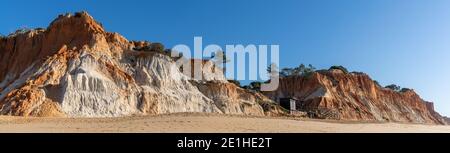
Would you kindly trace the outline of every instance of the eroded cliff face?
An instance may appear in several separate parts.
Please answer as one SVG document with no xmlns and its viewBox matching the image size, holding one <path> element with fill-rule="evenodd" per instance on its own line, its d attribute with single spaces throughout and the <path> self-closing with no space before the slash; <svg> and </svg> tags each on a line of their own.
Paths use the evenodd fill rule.
<svg viewBox="0 0 450 153">
<path fill-rule="evenodd" d="M 447 123 L 447 125 L 450 125 L 450 118 L 448 117 L 444 117 L 444 118 Z"/>
<path fill-rule="evenodd" d="M 249 93 L 227 82 L 225 77 L 207 72 L 202 72 L 206 80 L 194 80 L 182 73 L 172 58 L 160 53 L 152 52 L 133 51 L 134 47 L 145 44 L 129 41 L 117 33 L 109 33 L 89 15 L 85 12 L 72 15 L 63 15 L 54 20 L 46 30 L 34 30 L 13 35 L 0 40 L 0 114 L 7 115 L 30 116 L 102 117 L 111 116 L 123 116 L 137 114 L 156 114 L 182 112 L 204 112 L 259 115 L 283 113 L 276 111 L 276 107 L 264 107 L 257 97 L 262 96 L 255 93 Z M 209 85 L 207 81 L 215 81 L 221 85 Z M 266 99 L 266 103 L 273 104 L 273 101 Z M 205 63 L 209 69 L 212 66 Z"/>
<path fill-rule="evenodd" d="M 434 111 L 433 103 L 422 100 L 415 92 L 411 90 L 404 92 L 398 92 L 381 87 L 375 83 L 368 75 L 360 73 L 351 73 L 347 74 L 339 70 L 331 70 L 329 71 L 319 71 L 306 76 L 297 76 L 281 78 L 278 90 L 266 93 L 265 94 L 275 100 L 281 98 L 296 98 L 298 102 L 297 107 L 306 111 L 310 111 L 313 113 L 321 112 L 324 116 L 320 116 L 327 119 L 327 113 L 332 118 L 346 120 L 386 121 L 416 123 L 444 124 L 443 118 L 438 113 Z"/>
<path fill-rule="evenodd" d="M 0 39 L 0 115 L 35 116 L 98 117 L 156 114 L 183 112 L 203 112 L 250 115 L 269 115 L 274 116 L 287 114 L 285 110 L 275 103 L 279 98 L 293 97 L 299 100 L 298 109 L 309 110 L 326 118 L 331 115 L 334 119 L 354 120 L 393 121 L 402 122 L 444 124 L 443 118 L 435 111 L 432 103 L 424 101 L 413 91 L 397 92 L 379 87 L 366 74 L 346 74 L 340 71 L 316 72 L 308 76 L 281 78 L 278 90 L 264 94 L 243 89 L 227 81 L 220 70 L 210 61 L 199 60 L 206 71 L 199 72 L 204 79 L 197 79 L 182 73 L 174 60 L 167 55 L 155 52 L 134 51 L 135 47 L 149 46 L 149 42 L 130 42 L 119 34 L 107 32 L 88 13 L 78 13 L 74 15 L 62 15 L 53 21 L 47 29 L 22 32 Z M 188 60 L 193 63 L 198 60 Z"/>
<path fill-rule="evenodd" d="M 282 108 L 277 105 L 270 99 L 258 92 L 243 89 L 239 87 L 232 83 L 216 81 L 209 81 L 205 82 L 193 82 L 203 94 L 214 101 L 216 106 L 220 106 L 221 111 L 228 114 L 240 114 L 260 116 L 264 115 L 275 116 L 285 114 L 285 112 Z"/>
</svg>

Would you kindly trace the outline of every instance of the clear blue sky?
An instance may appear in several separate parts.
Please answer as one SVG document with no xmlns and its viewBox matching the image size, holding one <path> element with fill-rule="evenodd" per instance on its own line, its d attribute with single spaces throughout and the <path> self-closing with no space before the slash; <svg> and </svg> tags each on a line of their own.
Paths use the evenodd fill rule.
<svg viewBox="0 0 450 153">
<path fill-rule="evenodd" d="M 362 71 L 367 73 L 384 85 L 394 83 L 404 87 L 414 88 L 425 100 L 434 101 L 438 111 L 446 116 L 450 114 L 450 1 L 440 0 L 374 0 L 370 1 L 354 0 L 272 0 L 165 0 L 157 1 L 137 0 L 115 1 L 109 0 L 79 0 L 65 1 L 59 0 L 27 1 L 23 0 L 9 1 L 2 0 L 0 7 L 0 33 L 7 34 L 20 27 L 46 27 L 58 14 L 86 10 L 105 26 L 108 31 L 118 32 L 131 40 L 145 40 L 162 42 L 168 46 L 183 43 L 192 44 L 193 36 L 203 36 L 204 43 L 229 44 L 280 44 L 280 67 L 292 67 L 301 63 L 312 64 L 319 68 L 327 68 L 332 65 L 343 65 L 353 71 Z"/>
</svg>

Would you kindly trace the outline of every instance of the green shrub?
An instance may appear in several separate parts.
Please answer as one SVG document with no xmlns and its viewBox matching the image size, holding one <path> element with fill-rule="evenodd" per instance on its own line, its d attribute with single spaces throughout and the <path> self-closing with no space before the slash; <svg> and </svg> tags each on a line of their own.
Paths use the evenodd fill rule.
<svg viewBox="0 0 450 153">
<path fill-rule="evenodd" d="M 168 55 L 171 55 L 172 51 L 172 49 L 165 49 L 164 52 L 165 53 Z"/>
<path fill-rule="evenodd" d="M 307 76 L 315 72 L 316 68 L 314 67 L 310 64 L 307 66 L 303 65 L 305 64 L 301 64 L 297 67 L 291 68 L 283 68 L 280 73 L 280 76 L 288 77 L 289 76 Z"/>
<path fill-rule="evenodd" d="M 166 53 L 169 51 L 167 50 L 165 50 L 165 48 L 163 44 L 161 43 L 150 43 L 150 44 L 145 46 L 132 48 L 137 51 L 151 52 Z"/>
<path fill-rule="evenodd" d="M 338 65 L 340 66 L 332 66 L 328 69 L 330 70 L 334 70 L 335 69 L 340 70 L 345 73 L 349 73 L 349 72 L 345 67 Z"/>
<path fill-rule="evenodd" d="M 248 85 L 244 85 L 243 87 L 242 85 L 242 88 L 250 90 L 252 88 Z"/>
<path fill-rule="evenodd" d="M 354 71 L 352 72 L 351 73 L 351 74 L 360 75 L 365 75 L 365 73 L 363 72 Z"/>
<path fill-rule="evenodd" d="M 255 82 L 251 82 L 248 86 L 244 86 L 243 88 L 256 91 L 260 91 L 261 87 L 261 85 L 262 83 L 257 81 Z"/>
<path fill-rule="evenodd" d="M 75 12 L 74 17 L 80 18 L 81 17 L 85 14 L 87 14 L 87 12 L 83 11 L 81 12 Z"/>
<path fill-rule="evenodd" d="M 403 88 L 399 91 L 402 92 L 412 91 L 414 89 L 407 88 Z"/>
<path fill-rule="evenodd" d="M 293 68 L 283 68 L 280 73 L 280 75 L 286 77 L 294 75 L 293 74 Z"/>
<path fill-rule="evenodd" d="M 39 31 L 43 31 L 47 29 L 43 28 L 36 28 L 35 30 Z"/>
<path fill-rule="evenodd" d="M 228 82 L 232 83 L 239 87 L 241 87 L 241 85 L 239 81 L 235 80 L 228 80 Z"/>
<path fill-rule="evenodd" d="M 250 85 L 253 90 L 260 91 L 261 85 L 263 83 L 259 82 L 251 82 Z"/>
<path fill-rule="evenodd" d="M 391 89 L 391 90 L 399 92 L 401 89 L 401 87 L 397 85 L 393 84 L 385 86 L 385 88 Z"/>
<path fill-rule="evenodd" d="M 159 52 L 159 53 L 163 53 L 165 49 L 163 44 L 161 43 L 153 43 L 149 45 L 150 51 Z"/>
<path fill-rule="evenodd" d="M 328 69 L 322 69 L 314 71 L 317 72 L 321 74 L 325 74 L 328 73 Z"/>
</svg>

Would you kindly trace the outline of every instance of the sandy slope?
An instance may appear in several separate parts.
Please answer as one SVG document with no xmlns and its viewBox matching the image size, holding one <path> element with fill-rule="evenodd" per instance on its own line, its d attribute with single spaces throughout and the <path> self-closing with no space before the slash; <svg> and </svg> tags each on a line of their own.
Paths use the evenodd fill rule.
<svg viewBox="0 0 450 153">
<path fill-rule="evenodd" d="M 176 114 L 152 116 L 144 116 L 113 118 L 30 118 L 18 117 L 0 116 L 0 132 L 443 132 L 450 133 L 450 126 L 423 125 L 413 124 L 377 123 L 359 123 L 328 121 L 306 120 L 299 120 L 284 118 L 270 118 L 250 117 L 207 114 Z"/>
</svg>

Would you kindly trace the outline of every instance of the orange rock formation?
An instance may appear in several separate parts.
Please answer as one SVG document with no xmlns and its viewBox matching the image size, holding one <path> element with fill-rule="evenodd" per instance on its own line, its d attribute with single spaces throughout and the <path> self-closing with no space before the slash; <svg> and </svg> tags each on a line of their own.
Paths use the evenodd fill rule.
<svg viewBox="0 0 450 153">
<path fill-rule="evenodd" d="M 328 117 L 333 118 L 347 120 L 386 121 L 418 123 L 444 124 L 443 118 L 434 110 L 433 103 L 422 100 L 412 89 L 404 92 L 399 92 L 381 87 L 374 82 L 368 75 L 361 73 L 345 73 L 339 70 L 331 70 L 327 71 L 319 71 L 306 76 L 296 76 L 281 78 L 278 90 L 265 94 L 275 100 L 279 98 L 293 97 L 298 99 L 298 108 L 308 111 L 314 115 L 324 118 Z"/>
</svg>

